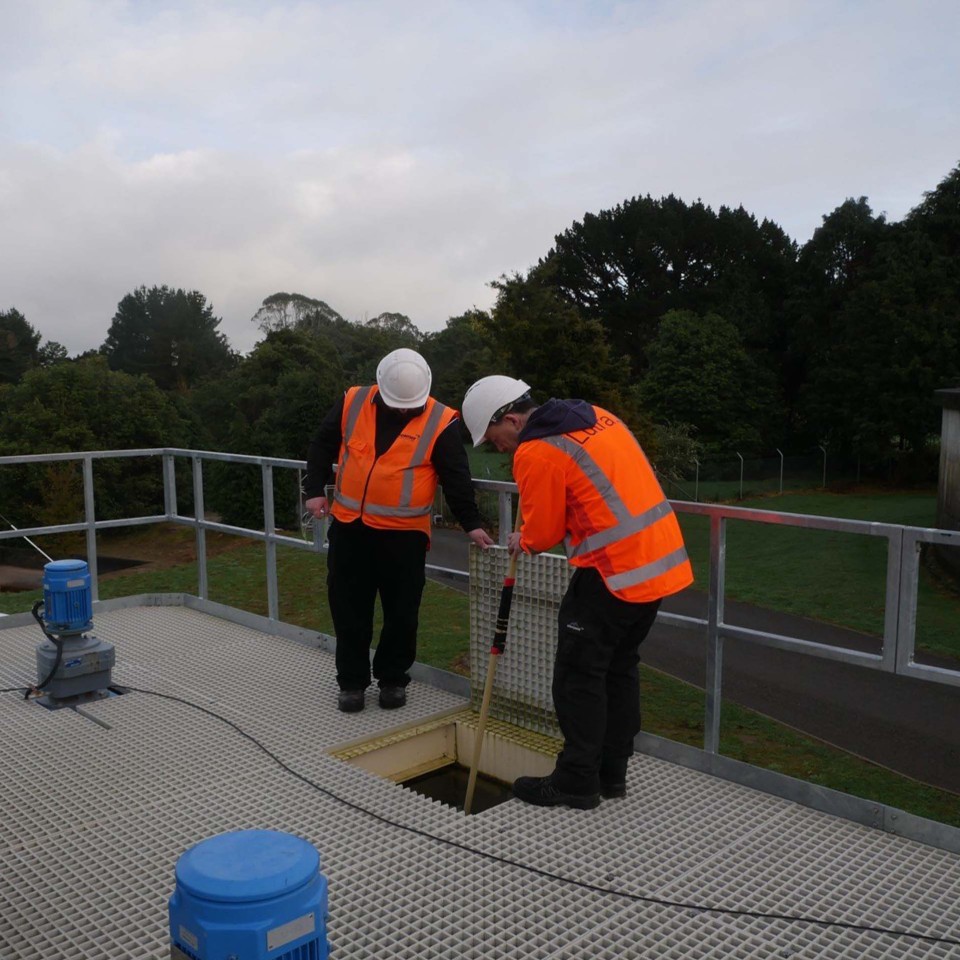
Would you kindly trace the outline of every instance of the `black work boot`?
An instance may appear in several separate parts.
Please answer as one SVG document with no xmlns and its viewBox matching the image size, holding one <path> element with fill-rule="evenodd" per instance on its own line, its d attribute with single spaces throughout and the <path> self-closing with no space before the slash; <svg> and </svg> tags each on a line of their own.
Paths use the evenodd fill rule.
<svg viewBox="0 0 960 960">
<path fill-rule="evenodd" d="M 539 806 L 559 806 L 564 805 L 579 809 L 592 809 L 598 806 L 600 802 L 599 793 L 585 794 L 572 794 L 561 791 L 556 788 L 550 776 L 544 777 L 520 777 L 513 784 L 513 795 L 522 801 Z"/>
<path fill-rule="evenodd" d="M 600 792 L 602 797 L 606 799 L 622 798 L 626 796 L 627 791 L 625 782 L 609 782 L 601 780 L 600 785 Z"/>
<path fill-rule="evenodd" d="M 606 799 L 621 798 L 626 796 L 626 779 L 627 761 L 622 759 L 618 760 L 605 759 L 601 761 L 599 772 L 600 788 L 601 795 Z"/>
<path fill-rule="evenodd" d="M 338 696 L 338 710 L 342 712 L 358 712 L 364 709 L 365 697 L 365 692 L 362 688 L 358 690 L 340 690 Z"/>
<path fill-rule="evenodd" d="M 387 685 L 380 688 L 379 695 L 379 704 L 382 709 L 394 709 L 402 707 L 406 704 L 406 691 L 404 686 Z"/>
</svg>

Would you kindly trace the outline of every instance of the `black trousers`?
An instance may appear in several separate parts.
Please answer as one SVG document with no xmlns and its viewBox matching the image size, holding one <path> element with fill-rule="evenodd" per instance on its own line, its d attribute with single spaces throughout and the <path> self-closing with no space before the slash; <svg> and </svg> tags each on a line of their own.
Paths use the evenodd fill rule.
<svg viewBox="0 0 960 960">
<path fill-rule="evenodd" d="M 329 529 L 328 576 L 328 599 L 337 640 L 336 653 L 337 680 L 340 690 L 366 689 L 371 679 L 370 649 L 372 642 L 375 601 L 379 593 L 383 614 L 383 624 L 371 671 L 381 686 L 406 686 L 409 680 L 408 670 L 415 660 L 419 609 L 425 582 L 424 569 L 428 539 L 422 532 L 380 530 L 365 526 L 360 520 L 347 524 L 333 520 Z"/>
<path fill-rule="evenodd" d="M 607 782 L 623 782 L 628 759 L 633 753 L 633 740 L 640 728 L 639 647 L 653 625 L 661 600 L 630 604 L 609 593 L 599 573 L 593 568 L 577 568 L 560 606 L 558 642 L 552 691 L 554 704 L 564 741 L 553 776 L 557 788 L 569 793 L 596 793 L 601 779 Z"/>
</svg>

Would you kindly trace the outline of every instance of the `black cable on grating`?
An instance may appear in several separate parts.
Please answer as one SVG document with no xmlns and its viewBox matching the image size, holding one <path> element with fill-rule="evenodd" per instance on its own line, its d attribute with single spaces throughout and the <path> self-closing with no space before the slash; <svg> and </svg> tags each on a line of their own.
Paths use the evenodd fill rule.
<svg viewBox="0 0 960 960">
<path fill-rule="evenodd" d="M 341 797 L 292 768 L 236 723 L 207 708 L 177 696 L 123 685 L 121 689 L 178 702 L 208 715 L 224 723 L 251 742 L 288 773 L 315 790 L 348 807 L 387 825 L 412 834 L 497 863 L 526 871 L 544 878 L 568 884 L 599 894 L 686 911 L 769 920 L 779 920 L 898 937 L 904 937 L 935 944 L 960 946 L 960 939 L 935 936 L 897 928 L 885 928 L 817 918 L 808 916 L 752 911 L 708 906 L 628 893 L 584 882 L 499 856 L 444 837 L 439 837 L 414 827 L 392 820 Z"/>
<path fill-rule="evenodd" d="M 284 770 L 313 789 L 350 808 L 384 824 L 481 858 L 599 894 L 686 911 L 768 920 L 779 920 L 853 931 L 908 938 L 935 944 L 960 946 L 960 939 L 935 936 L 897 928 L 885 928 L 799 915 L 752 911 L 681 902 L 620 891 L 584 882 L 499 856 L 444 837 L 439 837 L 414 827 L 392 820 L 341 797 L 292 768 L 236 723 L 209 709 L 193 702 L 173 695 L 139 688 L 118 685 L 118 689 L 153 696 L 182 704 L 197 710 L 227 725 L 253 744 Z M 0 689 L 0 693 L 19 692 L 30 688 L 13 687 Z"/>
<path fill-rule="evenodd" d="M 28 689 L 25 694 L 24 699 L 28 699 L 34 689 L 39 692 L 50 683 L 57 671 L 62 661 L 64 645 L 63 640 L 50 633 L 39 614 L 39 609 L 44 606 L 44 600 L 38 600 L 32 606 L 31 613 L 47 639 L 53 643 L 56 649 L 56 655 L 54 663 L 47 675 L 35 688 Z"/>
</svg>

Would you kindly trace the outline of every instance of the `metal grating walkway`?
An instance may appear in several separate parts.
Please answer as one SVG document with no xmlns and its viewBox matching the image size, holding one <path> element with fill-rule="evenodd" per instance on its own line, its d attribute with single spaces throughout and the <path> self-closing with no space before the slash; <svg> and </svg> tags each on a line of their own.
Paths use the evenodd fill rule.
<svg viewBox="0 0 960 960">
<path fill-rule="evenodd" d="M 336 798 L 319 792 L 280 767 L 231 727 L 186 705 L 135 692 L 83 708 L 110 729 L 69 710 L 50 712 L 13 694 L 0 695 L 0 958 L 6 960 L 168 957 L 166 910 L 176 860 L 188 846 L 214 833 L 257 826 L 293 832 L 315 843 L 330 883 L 330 937 L 337 960 L 464 958 L 826 958 L 960 958 L 960 947 L 797 922 L 705 913 L 639 902 L 590 890 L 545 874 L 625 893 L 745 911 L 802 914 L 842 922 L 908 929 L 936 937 L 960 938 L 960 857 L 646 756 L 631 763 L 628 799 L 604 802 L 597 811 L 543 810 L 512 801 L 470 818 L 325 755 L 328 748 L 464 706 L 465 700 L 416 682 L 407 708 L 398 714 L 373 707 L 349 717 L 336 712 L 332 655 L 179 606 L 143 606 L 97 613 L 96 634 L 117 644 L 116 682 L 179 696 L 223 715 Z M 32 681 L 36 627 L 0 628 L 0 687 Z M 353 804 L 419 833 L 386 823 L 345 804 Z"/>
</svg>

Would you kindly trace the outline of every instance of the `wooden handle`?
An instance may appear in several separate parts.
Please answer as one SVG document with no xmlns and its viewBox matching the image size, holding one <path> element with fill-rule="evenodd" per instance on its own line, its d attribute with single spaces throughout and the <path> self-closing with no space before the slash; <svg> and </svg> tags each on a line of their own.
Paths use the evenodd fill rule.
<svg viewBox="0 0 960 960">
<path fill-rule="evenodd" d="M 484 689 L 476 733 L 472 760 L 464 804 L 464 811 L 468 816 L 471 811 L 483 741 L 496 670 L 497 658 L 503 653 L 507 632 L 517 565 L 517 555 L 512 555 L 502 588 L 495 633 L 490 652 Z M 514 532 L 519 531 L 521 524 L 520 504 L 518 500 Z"/>
</svg>

